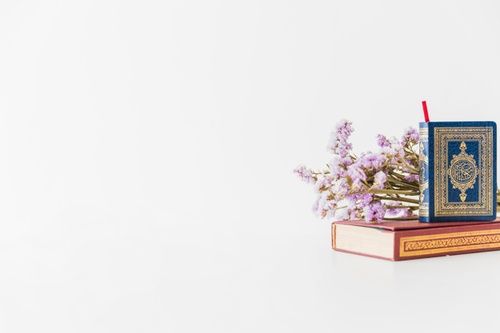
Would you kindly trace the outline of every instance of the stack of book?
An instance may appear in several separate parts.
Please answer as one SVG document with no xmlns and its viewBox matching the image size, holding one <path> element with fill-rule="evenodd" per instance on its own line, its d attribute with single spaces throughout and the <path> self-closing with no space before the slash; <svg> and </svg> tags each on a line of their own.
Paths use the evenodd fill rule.
<svg viewBox="0 0 500 333">
<path fill-rule="evenodd" d="M 332 224 L 332 245 L 334 250 L 395 261 L 458 254 L 495 250 L 500 249 L 500 219 L 489 222 L 480 222 L 476 221 L 464 222 L 423 223 L 416 221 L 390 221 L 373 224 L 368 224 L 363 221 L 352 221 L 336 222 Z"/>
<path fill-rule="evenodd" d="M 373 224 L 359 221 L 337 222 L 332 225 L 333 249 L 391 260 L 402 260 L 500 249 L 500 220 L 496 219 L 497 214 L 496 155 L 496 124 L 492 122 L 427 122 L 420 123 L 420 198 L 419 221 L 384 222 Z"/>
</svg>

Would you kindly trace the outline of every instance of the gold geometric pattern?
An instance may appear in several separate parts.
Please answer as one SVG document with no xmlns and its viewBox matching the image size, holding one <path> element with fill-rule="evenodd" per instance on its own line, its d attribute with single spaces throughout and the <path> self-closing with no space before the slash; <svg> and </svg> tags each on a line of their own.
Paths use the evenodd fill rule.
<svg viewBox="0 0 500 333">
<path fill-rule="evenodd" d="M 468 250 L 489 249 L 500 248 L 500 229 L 488 230 L 450 233 L 444 234 L 403 237 L 400 240 L 400 257 L 404 257 L 444 253 L 449 253 Z"/>
</svg>

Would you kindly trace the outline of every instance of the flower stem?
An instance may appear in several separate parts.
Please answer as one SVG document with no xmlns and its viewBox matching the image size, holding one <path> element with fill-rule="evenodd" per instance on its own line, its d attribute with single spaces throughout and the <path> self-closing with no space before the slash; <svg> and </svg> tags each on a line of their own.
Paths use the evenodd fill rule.
<svg viewBox="0 0 500 333">
<path fill-rule="evenodd" d="M 419 209 L 419 206 L 417 205 L 404 205 L 400 206 L 392 205 L 392 206 L 390 205 L 386 205 L 386 208 L 391 209 L 407 208 L 413 210 Z"/>
<path fill-rule="evenodd" d="M 418 220 L 418 217 L 416 216 L 412 216 L 414 217 L 384 217 L 384 220 L 403 221 L 412 220 Z"/>
<path fill-rule="evenodd" d="M 386 194 L 405 195 L 418 195 L 419 193 L 418 191 L 414 190 L 402 190 L 388 189 L 384 189 L 378 190 L 372 189 L 368 192 L 376 194 Z"/>
<path fill-rule="evenodd" d="M 388 200 L 405 202 L 417 204 L 419 204 L 419 200 L 415 199 L 406 198 L 396 197 L 387 197 L 376 195 L 373 197 L 380 200 Z"/>
</svg>

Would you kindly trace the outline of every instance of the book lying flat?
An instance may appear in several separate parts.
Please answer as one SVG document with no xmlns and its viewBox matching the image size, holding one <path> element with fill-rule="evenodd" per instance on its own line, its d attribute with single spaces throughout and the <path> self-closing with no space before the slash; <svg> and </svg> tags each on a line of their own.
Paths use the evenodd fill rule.
<svg viewBox="0 0 500 333">
<path fill-rule="evenodd" d="M 461 222 L 423 223 L 416 221 L 388 221 L 375 224 L 369 224 L 363 221 L 348 221 L 336 222 L 332 224 L 332 246 L 334 250 L 395 261 L 458 254 L 496 250 L 500 250 L 500 219 L 488 222 L 472 221 L 467 223 Z"/>
</svg>

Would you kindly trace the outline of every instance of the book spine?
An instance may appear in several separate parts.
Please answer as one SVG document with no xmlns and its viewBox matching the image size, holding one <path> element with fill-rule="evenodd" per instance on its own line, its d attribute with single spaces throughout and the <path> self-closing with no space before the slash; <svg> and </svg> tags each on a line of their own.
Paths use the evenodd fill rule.
<svg viewBox="0 0 500 333">
<path fill-rule="evenodd" d="M 429 213 L 430 198 L 429 181 L 430 172 L 429 163 L 429 124 L 426 122 L 421 122 L 419 128 L 419 135 L 420 139 L 419 150 L 419 165 L 420 169 L 419 182 L 420 193 L 419 206 L 419 221 L 424 222 L 430 222 Z"/>
</svg>

